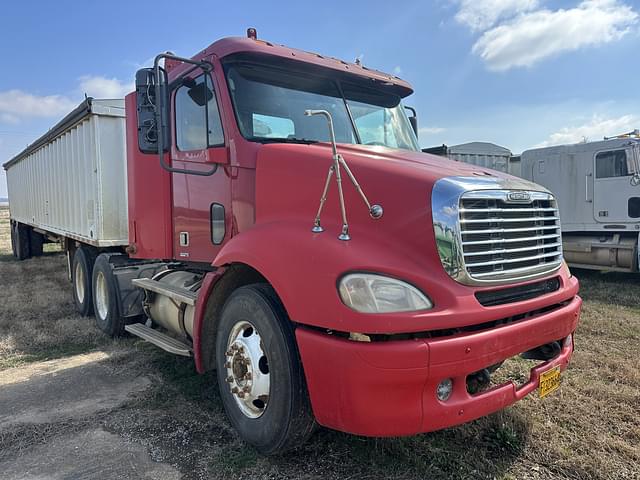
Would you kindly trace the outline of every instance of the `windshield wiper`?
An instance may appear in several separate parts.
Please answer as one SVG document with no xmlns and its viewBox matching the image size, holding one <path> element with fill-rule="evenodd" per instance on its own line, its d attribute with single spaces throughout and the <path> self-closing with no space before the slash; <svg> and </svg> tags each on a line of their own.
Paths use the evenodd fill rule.
<svg viewBox="0 0 640 480">
<path fill-rule="evenodd" d="M 314 140 L 302 138 L 288 137 L 255 137 L 249 137 L 248 140 L 263 143 L 284 143 L 307 144 L 312 144 L 319 143 L 319 140 Z"/>
</svg>

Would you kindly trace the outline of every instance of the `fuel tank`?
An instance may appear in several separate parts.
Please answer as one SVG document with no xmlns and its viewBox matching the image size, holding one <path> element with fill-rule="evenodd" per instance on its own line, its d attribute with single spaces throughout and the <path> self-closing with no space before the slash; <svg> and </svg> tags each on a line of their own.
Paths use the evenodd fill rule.
<svg viewBox="0 0 640 480">
<path fill-rule="evenodd" d="M 180 335 L 188 334 L 191 337 L 193 330 L 193 324 L 195 307 L 191 305 L 184 305 L 180 309 L 180 304 L 176 302 L 168 296 L 158 294 L 154 294 L 147 301 L 147 312 L 152 320 L 156 323 L 169 330 Z M 198 291 L 201 285 L 202 275 L 187 271 L 173 270 L 165 270 L 154 277 L 156 281 L 165 284 L 194 292 Z"/>
</svg>

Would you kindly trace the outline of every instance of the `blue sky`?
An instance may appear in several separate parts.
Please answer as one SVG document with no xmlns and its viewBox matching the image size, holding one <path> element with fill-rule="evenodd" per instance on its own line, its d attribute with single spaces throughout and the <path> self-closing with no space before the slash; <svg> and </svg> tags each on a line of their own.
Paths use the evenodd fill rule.
<svg viewBox="0 0 640 480">
<path fill-rule="evenodd" d="M 346 1 L 216 2 L 123 1 L 95 2 L 60 0 L 53 2 L 4 2 L 0 23 L 0 54 L 3 64 L 0 80 L 0 163 L 7 160 L 48 129 L 87 94 L 96 97 L 119 96 L 130 89 L 135 70 L 159 52 L 169 50 L 188 57 L 223 36 L 243 35 L 249 26 L 257 27 L 260 38 L 353 61 L 358 56 L 365 65 L 397 74 L 412 83 L 416 92 L 405 101 L 419 110 L 421 146 L 491 140 L 516 152 L 535 146 L 592 139 L 640 128 L 640 58 L 640 2 L 636 0 L 465 0 Z M 0 197 L 7 195 L 3 170 L 0 174 Z"/>
</svg>

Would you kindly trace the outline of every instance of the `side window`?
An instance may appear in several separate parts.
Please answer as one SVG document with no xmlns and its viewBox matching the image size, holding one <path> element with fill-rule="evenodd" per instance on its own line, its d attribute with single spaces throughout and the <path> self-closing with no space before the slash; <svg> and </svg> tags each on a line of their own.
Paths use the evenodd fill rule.
<svg viewBox="0 0 640 480">
<path fill-rule="evenodd" d="M 596 178 L 603 178 L 622 177 L 630 175 L 629 162 L 626 151 L 624 150 L 617 150 L 613 151 L 609 151 L 596 154 Z"/>
<path fill-rule="evenodd" d="M 224 141 L 222 126 L 219 112 L 211 80 L 208 75 L 203 75 L 193 80 L 186 80 L 184 85 L 178 88 L 175 95 L 175 117 L 176 143 L 179 150 L 183 151 L 198 150 L 213 146 L 222 145 Z"/>
</svg>

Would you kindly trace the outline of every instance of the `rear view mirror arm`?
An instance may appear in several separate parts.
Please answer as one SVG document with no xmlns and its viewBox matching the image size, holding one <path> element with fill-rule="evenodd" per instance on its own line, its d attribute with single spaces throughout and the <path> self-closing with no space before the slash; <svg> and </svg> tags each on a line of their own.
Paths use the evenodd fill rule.
<svg viewBox="0 0 640 480">
<path fill-rule="evenodd" d="M 157 126 L 158 136 L 158 153 L 161 167 L 171 173 L 176 173 L 203 176 L 211 176 L 217 171 L 217 164 L 207 171 L 203 171 L 175 168 L 167 164 L 164 159 L 164 143 L 162 123 L 163 102 L 161 83 L 161 79 L 165 80 L 164 84 L 168 87 L 167 78 L 164 78 L 164 71 L 160 66 L 161 59 L 168 59 L 193 65 L 194 66 L 182 74 L 181 77 L 190 73 L 195 69 L 200 68 L 206 73 L 213 70 L 213 66 L 210 62 L 204 61 L 195 61 L 191 59 L 180 57 L 167 53 L 161 53 L 155 57 L 154 64 L 155 86 L 154 84 L 156 101 L 154 111 L 155 121 Z"/>
</svg>

